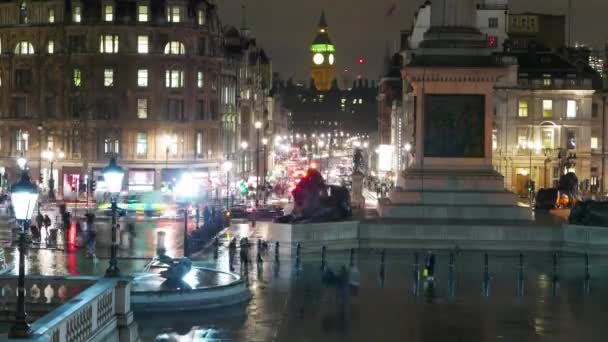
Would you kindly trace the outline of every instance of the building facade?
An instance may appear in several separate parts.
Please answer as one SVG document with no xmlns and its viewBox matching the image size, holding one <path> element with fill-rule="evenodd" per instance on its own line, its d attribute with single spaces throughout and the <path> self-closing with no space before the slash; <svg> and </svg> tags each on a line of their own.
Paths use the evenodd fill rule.
<svg viewBox="0 0 608 342">
<path fill-rule="evenodd" d="M 322 91 L 329 91 L 335 79 L 335 47 L 329 38 L 328 27 L 325 17 L 325 13 L 323 11 L 318 24 L 316 36 L 310 48 L 311 77 L 317 90 Z"/>
<path fill-rule="evenodd" d="M 605 92 L 601 91 L 602 84 L 600 74 L 589 65 L 589 54 L 580 53 L 585 49 L 565 48 L 565 17 L 532 13 L 510 14 L 507 1 L 488 1 L 477 6 L 477 26 L 488 39 L 488 47 L 495 47 L 495 53 L 517 60 L 518 68 L 503 77 L 495 89 L 493 137 L 493 162 L 495 169 L 504 175 L 505 188 L 523 196 L 528 196 L 528 185 L 533 182 L 535 190 L 546 187 L 555 187 L 561 175 L 567 172 L 575 172 L 580 182 L 580 189 L 587 194 L 601 193 L 605 194 L 608 190 L 604 181 L 608 175 L 605 168 L 606 143 L 602 137 L 606 135 Z M 411 30 L 402 32 L 402 48 L 403 64 L 408 65 L 430 25 L 431 2 L 427 1 L 419 9 Z M 404 80 L 401 116 L 405 126 L 404 131 L 391 129 L 391 140 L 393 144 L 401 139 L 414 142 L 416 135 L 414 118 L 416 98 L 412 94 L 411 88 Z M 495 36 L 499 45 L 493 45 Z M 392 119 L 393 127 L 398 119 Z"/>
<path fill-rule="evenodd" d="M 32 176 L 44 189 L 51 177 L 50 160 L 54 161 L 53 177 L 61 198 L 75 198 L 75 189 L 87 176 L 97 178 L 100 170 L 111 156 L 117 156 L 120 164 L 129 170 L 125 178 L 125 188 L 132 191 L 157 190 L 174 181 L 184 169 L 191 170 L 199 179 L 201 191 L 218 176 L 218 164 L 223 157 L 220 135 L 222 116 L 233 108 L 234 93 L 223 97 L 223 82 L 234 83 L 234 79 L 226 79 L 222 72 L 222 34 L 216 6 L 208 0 L 137 1 L 108 0 L 87 1 L 5 1 L 0 4 L 0 34 L 1 44 L 0 67 L 0 164 L 12 180 L 16 177 L 15 159 L 20 156 L 27 157 Z"/>
</svg>

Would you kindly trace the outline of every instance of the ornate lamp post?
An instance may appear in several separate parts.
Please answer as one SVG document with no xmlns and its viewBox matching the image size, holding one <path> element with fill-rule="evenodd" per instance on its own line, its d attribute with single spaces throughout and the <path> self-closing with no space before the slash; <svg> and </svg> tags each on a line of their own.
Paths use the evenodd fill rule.
<svg viewBox="0 0 608 342">
<path fill-rule="evenodd" d="M 226 207 L 228 211 L 230 207 L 230 172 L 233 166 L 232 162 L 228 160 L 227 160 L 223 162 L 222 167 L 223 170 L 226 174 Z"/>
<path fill-rule="evenodd" d="M 409 158 L 410 152 L 412 149 L 412 145 L 410 143 L 406 143 L 404 147 L 404 148 L 406 152 L 406 164 L 404 169 L 407 169 L 409 166 Z"/>
<path fill-rule="evenodd" d="M 115 157 L 112 157 L 108 166 L 105 167 L 102 171 L 105 183 L 109 192 L 111 193 L 111 209 L 112 221 L 111 232 L 112 236 L 111 239 L 112 243 L 111 248 L 111 254 L 108 268 L 105 274 L 106 277 L 116 277 L 121 275 L 117 263 L 117 243 L 116 239 L 117 211 L 117 202 L 118 196 L 122 189 L 122 185 L 124 176 L 124 172 L 123 168 L 117 165 Z"/>
<path fill-rule="evenodd" d="M 27 159 L 24 157 L 22 156 L 17 159 L 17 164 L 21 170 L 25 170 L 26 165 L 27 163 Z"/>
<path fill-rule="evenodd" d="M 50 201 L 54 201 L 56 197 L 55 195 L 54 180 L 53 169 L 53 165 L 55 158 L 55 154 L 52 150 L 49 150 L 42 152 L 42 157 L 44 157 L 50 164 L 50 177 L 48 183 L 48 196 Z M 66 155 L 61 151 L 59 151 L 57 155 L 58 160 L 59 159 L 63 159 Z"/>
<path fill-rule="evenodd" d="M 31 183 L 28 173 L 24 170 L 21 175 L 21 179 L 11 187 L 11 200 L 15 210 L 15 217 L 21 224 L 21 230 L 19 234 L 19 262 L 17 312 L 15 321 L 10 329 L 9 337 L 14 338 L 25 338 L 30 336 L 30 328 L 26 320 L 27 316 L 25 309 L 25 261 L 26 239 L 26 229 L 29 220 L 32 216 L 38 199 L 38 192 L 36 186 Z"/>
<path fill-rule="evenodd" d="M 189 209 L 190 205 L 198 195 L 197 187 L 195 186 L 192 174 L 188 172 L 185 172 L 177 186 L 176 193 L 179 194 L 184 205 L 184 220 L 183 243 L 183 253 L 184 257 L 189 257 L 189 251 L 188 244 L 189 246 L 188 231 L 188 225 Z"/>
<path fill-rule="evenodd" d="M 256 150 L 255 154 L 256 170 L 256 182 L 255 203 L 255 208 L 258 208 L 259 192 L 259 183 L 260 173 L 259 162 L 260 140 L 260 131 L 262 127 L 262 123 L 260 121 L 256 121 L 254 125 L 254 126 L 256 130 Z M 255 218 L 254 221 L 255 223 Z"/>
<path fill-rule="evenodd" d="M 267 166 L 267 147 L 268 141 L 267 137 L 262 139 L 263 151 L 263 171 L 262 175 L 263 197 L 263 203 L 266 204 L 267 200 L 266 182 Z"/>
</svg>

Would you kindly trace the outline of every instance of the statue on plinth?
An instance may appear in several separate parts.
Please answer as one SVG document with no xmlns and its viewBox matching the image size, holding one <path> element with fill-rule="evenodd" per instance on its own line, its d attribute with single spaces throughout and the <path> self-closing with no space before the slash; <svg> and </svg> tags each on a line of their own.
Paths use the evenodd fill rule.
<svg viewBox="0 0 608 342">
<path fill-rule="evenodd" d="M 339 221 L 348 218 L 352 215 L 349 192 L 345 187 L 330 185 L 326 185 L 321 173 L 315 169 L 309 169 L 306 174 L 300 181 L 292 192 L 294 200 L 294 208 L 292 213 L 281 217 L 275 221 L 279 223 L 303 223 L 318 222 Z"/>
</svg>

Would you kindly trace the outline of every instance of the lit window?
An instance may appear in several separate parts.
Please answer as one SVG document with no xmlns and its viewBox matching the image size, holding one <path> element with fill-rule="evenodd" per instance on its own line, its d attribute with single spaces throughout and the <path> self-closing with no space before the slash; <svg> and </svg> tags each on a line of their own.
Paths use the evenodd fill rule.
<svg viewBox="0 0 608 342">
<path fill-rule="evenodd" d="M 523 148 L 525 148 L 527 146 L 528 138 L 528 129 L 524 127 L 518 127 L 516 133 L 517 131 L 517 143 L 518 147 Z"/>
<path fill-rule="evenodd" d="M 100 38 L 100 52 L 103 53 L 117 53 L 118 51 L 118 46 L 119 40 L 118 35 L 102 35 Z"/>
<path fill-rule="evenodd" d="M 164 53 L 166 54 L 177 55 L 181 55 L 185 54 L 185 49 L 184 44 L 178 41 L 172 41 L 168 43 L 167 43 L 164 49 Z"/>
<path fill-rule="evenodd" d="M 33 46 L 30 42 L 26 41 L 22 41 L 18 43 L 17 44 L 15 48 L 15 54 L 20 55 L 27 55 L 34 54 L 34 50 Z"/>
<path fill-rule="evenodd" d="M 16 131 L 15 139 L 16 137 L 16 150 L 19 151 L 28 151 L 29 147 L 29 133 L 26 131 L 19 130 Z"/>
<path fill-rule="evenodd" d="M 197 87 L 199 88 L 203 88 L 204 84 L 203 72 L 201 71 L 200 70 L 197 74 Z"/>
<path fill-rule="evenodd" d="M 149 51 L 149 37 L 145 35 L 142 35 L 138 36 L 137 44 L 137 49 L 138 53 L 143 54 L 147 54 Z"/>
<path fill-rule="evenodd" d="M 596 137 L 591 137 L 591 149 L 598 149 L 599 145 L 599 139 Z"/>
<path fill-rule="evenodd" d="M 196 135 L 196 153 L 197 155 L 201 155 L 203 150 L 203 136 L 202 132 L 197 132 Z"/>
<path fill-rule="evenodd" d="M 567 118 L 576 118 L 576 110 L 577 108 L 576 101 L 572 100 L 568 100 L 567 103 Z"/>
<path fill-rule="evenodd" d="M 107 5 L 104 5 L 104 21 L 108 22 L 112 22 L 113 20 L 113 15 L 114 13 L 113 8 L 114 10 L 113 5 L 109 4 L 105 4 Z"/>
<path fill-rule="evenodd" d="M 119 153 L 119 139 L 105 138 L 104 141 L 104 152 L 107 153 Z"/>
<path fill-rule="evenodd" d="M 167 12 L 167 20 L 168 22 L 179 23 L 181 20 L 181 7 L 176 5 L 172 5 L 168 7 Z"/>
<path fill-rule="evenodd" d="M 575 129 L 566 129 L 566 148 L 569 149 L 576 149 L 576 133 Z"/>
<path fill-rule="evenodd" d="M 554 148 L 554 132 L 555 132 L 553 127 L 543 127 L 541 131 L 542 145 L 542 147 L 546 149 L 550 149 Z"/>
<path fill-rule="evenodd" d="M 137 118 L 140 119 L 147 119 L 148 115 L 148 100 L 145 98 L 138 98 L 137 101 Z"/>
<path fill-rule="evenodd" d="M 166 70 L 166 87 L 169 88 L 179 88 L 183 87 L 183 71 L 179 70 Z"/>
<path fill-rule="evenodd" d="M 522 100 L 520 100 L 518 106 L 518 116 L 521 117 L 528 117 L 528 101 Z"/>
<path fill-rule="evenodd" d="M 543 74 L 543 85 L 546 86 L 551 86 L 552 84 L 552 79 L 550 74 Z"/>
<path fill-rule="evenodd" d="M 55 13 L 54 9 L 50 8 L 52 9 L 48 9 L 48 22 L 50 23 L 54 23 L 55 21 Z"/>
<path fill-rule="evenodd" d="M 74 5 L 72 9 L 72 21 L 76 23 L 80 23 L 82 18 L 82 17 L 81 13 L 82 9 L 80 5 Z"/>
<path fill-rule="evenodd" d="M 146 69 L 138 69 L 137 77 L 137 81 L 138 87 L 147 87 L 148 85 L 148 70 Z"/>
<path fill-rule="evenodd" d="M 136 154 L 139 156 L 145 156 L 147 153 L 147 133 L 143 132 L 138 132 L 137 135 L 136 150 Z"/>
<path fill-rule="evenodd" d="M 138 22 L 147 22 L 149 17 L 149 7 L 146 5 L 138 5 L 138 10 L 137 8 L 138 14 L 137 12 L 138 18 Z"/>
<path fill-rule="evenodd" d="M 105 69 L 104 72 L 104 86 L 107 87 L 112 87 L 113 85 L 113 78 L 114 74 L 113 69 Z"/>
<path fill-rule="evenodd" d="M 54 42 L 53 40 L 49 40 L 47 44 L 47 50 L 48 54 L 53 54 L 54 52 Z"/>
<path fill-rule="evenodd" d="M 553 116 L 553 101 L 551 100 L 544 100 L 542 101 L 543 109 L 543 117 L 548 118 L 554 117 Z"/>
<path fill-rule="evenodd" d="M 73 83 L 74 87 L 81 87 L 81 81 L 82 83 L 81 76 L 81 70 L 79 69 L 74 69 L 73 72 Z"/>
<path fill-rule="evenodd" d="M 205 25 L 206 21 L 206 14 L 204 10 L 203 9 L 199 9 L 197 12 L 197 21 L 198 25 Z"/>
</svg>

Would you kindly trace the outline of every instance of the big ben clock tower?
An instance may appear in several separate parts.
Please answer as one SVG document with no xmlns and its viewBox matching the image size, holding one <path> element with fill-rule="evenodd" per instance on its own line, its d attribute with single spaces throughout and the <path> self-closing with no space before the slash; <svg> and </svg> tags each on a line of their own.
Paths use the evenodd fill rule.
<svg viewBox="0 0 608 342">
<path fill-rule="evenodd" d="M 330 39 L 328 33 L 328 25 L 327 25 L 324 12 L 322 12 L 317 29 L 317 34 L 310 48 L 311 66 L 311 78 L 314 82 L 316 89 L 320 91 L 328 91 L 331 87 L 333 81 L 335 77 L 335 48 Z"/>
</svg>

